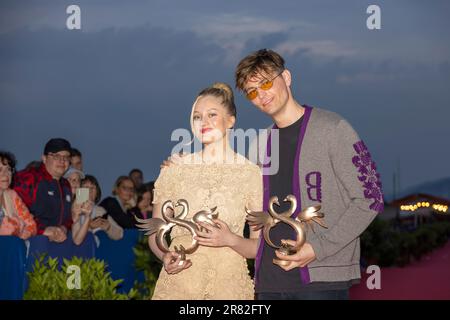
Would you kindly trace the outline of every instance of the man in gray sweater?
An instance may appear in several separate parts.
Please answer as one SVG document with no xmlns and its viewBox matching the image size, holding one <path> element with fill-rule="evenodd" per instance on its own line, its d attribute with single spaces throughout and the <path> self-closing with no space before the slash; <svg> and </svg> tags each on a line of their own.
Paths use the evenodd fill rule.
<svg viewBox="0 0 450 320">
<path fill-rule="evenodd" d="M 285 67 L 283 58 L 275 51 L 263 49 L 253 53 L 241 60 L 236 69 L 236 85 L 257 108 L 272 118 L 274 124 L 268 134 L 263 135 L 253 143 L 248 157 L 257 161 L 263 168 L 264 195 L 263 206 L 266 211 L 269 197 L 276 196 L 281 200 L 291 193 L 297 198 L 298 206 L 294 216 L 309 206 L 321 205 L 326 229 L 316 226 L 315 233 L 308 231 L 306 243 L 296 254 L 286 256 L 269 246 L 261 237 L 255 264 L 255 287 L 258 299 L 348 299 L 348 288 L 360 279 L 360 235 L 383 208 L 383 200 L 380 178 L 367 147 L 347 121 L 335 113 L 302 105 L 295 100 L 291 91 L 291 74 Z M 296 239 L 293 231 L 287 224 L 279 223 L 270 232 L 271 240 L 276 243 L 288 239 Z M 274 258 L 290 261 L 284 268 L 272 263 Z M 283 202 L 279 212 L 288 210 Z M 273 161 L 268 164 L 269 157 Z"/>
</svg>

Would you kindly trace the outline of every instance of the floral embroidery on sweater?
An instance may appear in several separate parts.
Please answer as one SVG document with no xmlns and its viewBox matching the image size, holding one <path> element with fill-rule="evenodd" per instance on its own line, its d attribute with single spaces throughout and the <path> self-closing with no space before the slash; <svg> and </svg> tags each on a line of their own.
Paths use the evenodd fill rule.
<svg viewBox="0 0 450 320">
<path fill-rule="evenodd" d="M 381 188 L 381 181 L 379 173 L 377 173 L 376 168 L 375 162 L 372 160 L 371 155 L 363 141 L 359 141 L 353 145 L 353 146 L 357 154 L 352 159 L 353 164 L 357 167 L 359 173 L 358 178 L 363 184 L 364 190 L 364 195 L 366 199 L 373 199 L 373 201 L 369 208 L 377 212 L 383 211 L 384 205 L 383 200 L 383 196 Z"/>
</svg>

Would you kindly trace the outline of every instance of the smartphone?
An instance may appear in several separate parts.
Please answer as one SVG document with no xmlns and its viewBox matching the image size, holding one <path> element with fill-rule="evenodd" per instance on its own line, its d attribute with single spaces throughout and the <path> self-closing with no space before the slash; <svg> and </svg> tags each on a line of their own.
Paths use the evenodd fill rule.
<svg viewBox="0 0 450 320">
<path fill-rule="evenodd" d="M 75 197 L 75 201 L 77 204 L 81 204 L 89 200 L 89 188 L 77 188 L 76 191 Z"/>
</svg>

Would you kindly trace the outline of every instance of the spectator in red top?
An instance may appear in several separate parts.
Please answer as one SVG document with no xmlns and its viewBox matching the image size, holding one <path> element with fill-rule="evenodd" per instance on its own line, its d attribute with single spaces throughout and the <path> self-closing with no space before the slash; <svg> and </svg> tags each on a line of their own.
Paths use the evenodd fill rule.
<svg viewBox="0 0 450 320">
<path fill-rule="evenodd" d="M 38 168 L 31 168 L 18 172 L 15 178 L 14 190 L 18 193 L 33 215 L 37 224 L 38 234 L 42 234 L 48 237 L 50 241 L 61 242 L 65 241 L 67 237 L 67 232 L 71 229 L 72 223 L 72 197 L 71 188 L 68 181 L 62 177 L 69 167 L 71 147 L 70 143 L 66 140 L 61 138 L 55 138 L 49 140 L 45 146 L 42 158 L 42 165 Z M 82 213 L 90 213 L 89 208 L 82 208 Z"/>
</svg>

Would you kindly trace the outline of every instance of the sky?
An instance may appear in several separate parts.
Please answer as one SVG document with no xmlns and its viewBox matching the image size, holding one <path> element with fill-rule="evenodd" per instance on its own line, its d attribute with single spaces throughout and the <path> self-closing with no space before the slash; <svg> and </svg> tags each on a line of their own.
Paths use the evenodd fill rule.
<svg viewBox="0 0 450 320">
<path fill-rule="evenodd" d="M 146 181 L 157 179 L 160 165 L 179 141 L 171 141 L 171 133 L 178 128 L 189 128 L 189 117 L 192 104 L 200 90 L 219 80 L 234 85 L 234 70 L 239 60 L 249 53 L 262 48 L 271 48 L 282 54 L 293 77 L 292 92 L 298 102 L 336 112 L 348 120 L 368 146 L 380 172 L 387 200 L 393 192 L 393 174 L 397 173 L 401 190 L 425 182 L 450 176 L 449 156 L 450 80 L 449 2 L 437 0 L 427 2 L 418 0 L 374 1 L 355 0 L 335 1 L 330 0 L 226 1 L 203 0 L 119 1 L 114 0 L 26 1 L 0 1 L 0 148 L 14 153 L 18 159 L 18 169 L 41 156 L 46 141 L 52 137 L 64 137 L 83 153 L 86 173 L 94 174 L 101 183 L 104 195 L 110 193 L 114 180 L 135 167 L 143 169 Z M 237 129 L 264 128 L 271 123 L 270 119 L 255 108 L 237 92 Z M 370 15 L 366 11 L 370 4 L 377 4 L 381 11 L 381 30 L 368 30 L 366 21 Z M 65 10 L 74 3 L 81 9 L 81 30 L 69 30 L 65 24 L 70 15 Z"/>
</svg>

